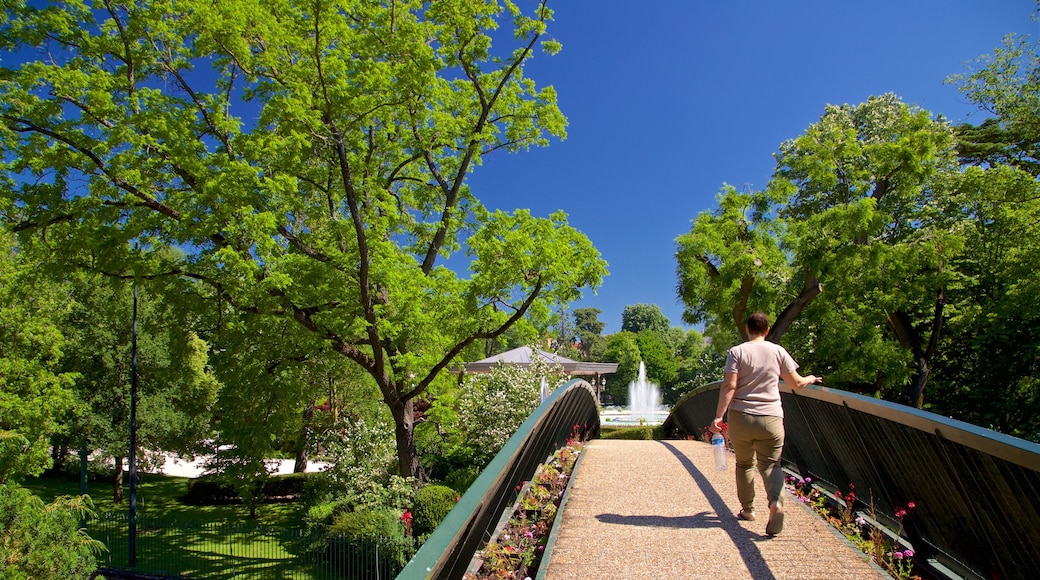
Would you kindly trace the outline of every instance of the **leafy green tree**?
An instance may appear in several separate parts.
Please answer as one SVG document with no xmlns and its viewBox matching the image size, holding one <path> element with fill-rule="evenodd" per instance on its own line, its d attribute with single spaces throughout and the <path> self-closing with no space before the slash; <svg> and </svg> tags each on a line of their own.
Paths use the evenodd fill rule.
<svg viewBox="0 0 1040 580">
<path fill-rule="evenodd" d="M 581 345 L 581 355 L 584 360 L 602 360 L 606 347 L 606 340 L 601 336 L 606 324 L 598 319 L 602 311 L 597 308 L 580 308 L 573 311 L 574 320 L 578 338 Z"/>
<path fill-rule="evenodd" d="M 69 312 L 59 321 L 68 339 L 68 349 L 60 364 L 64 372 L 77 375 L 74 388 L 77 405 L 64 419 L 69 431 L 54 441 L 59 450 L 86 448 L 114 461 L 116 478 L 113 492 L 116 503 L 123 500 L 122 480 L 124 461 L 129 452 L 133 302 L 133 284 L 125 281 L 90 273 L 72 273 L 67 279 Z M 141 460 L 160 456 L 164 451 L 189 456 L 202 450 L 202 442 L 212 436 L 212 414 L 220 385 L 208 369 L 208 345 L 195 334 L 193 318 L 176 304 L 175 294 L 166 296 L 143 286 L 138 289 L 137 312 L 137 443 Z"/>
<path fill-rule="evenodd" d="M 967 72 L 953 75 L 947 79 L 947 83 L 954 84 L 969 100 L 990 115 L 977 126 L 965 123 L 957 127 L 957 150 L 962 163 L 969 165 L 1008 165 L 1027 172 L 1034 176 L 1040 175 L 1040 75 L 1040 52 L 1036 43 L 1031 43 L 1027 36 L 1007 35 L 1002 44 L 992 54 L 981 57 L 972 64 Z"/>
<path fill-rule="evenodd" d="M 607 337 L 606 356 L 607 360 L 616 362 L 618 366 L 615 373 L 607 376 L 607 382 L 603 394 L 604 404 L 622 405 L 628 403 L 628 385 L 637 379 L 639 365 L 641 357 L 635 334 L 623 331 Z"/>
<path fill-rule="evenodd" d="M 950 264 L 963 245 L 954 223 L 956 212 L 942 212 L 949 204 L 949 178 L 956 170 L 951 128 L 927 112 L 905 104 L 892 95 L 882 95 L 859 105 L 828 106 L 823 116 L 800 136 L 781 145 L 774 177 L 764 192 L 739 194 L 731 188 L 724 189 L 719 210 L 698 217 L 691 232 L 679 239 L 679 292 L 686 305 L 688 322 L 706 321 L 709 331 L 725 330 L 720 321 L 728 321 L 741 333 L 747 312 L 761 309 L 773 315 L 774 325 L 767 339 L 777 341 L 791 329 L 791 344 L 804 364 L 809 362 L 832 382 L 874 392 L 894 389 L 896 399 L 920 405 L 942 335 L 946 289 L 956 275 Z M 712 336 L 722 345 L 725 333 Z"/>
<path fill-rule="evenodd" d="M 715 330 L 711 333 L 721 342 L 732 343 L 735 338 L 747 339 L 744 323 L 748 314 L 757 310 L 776 312 L 780 310 L 787 284 L 793 275 L 791 266 L 781 248 L 781 237 L 785 231 L 783 221 L 776 219 L 775 210 L 783 197 L 783 191 L 775 187 L 763 192 L 738 192 L 734 187 L 725 185 L 717 196 L 718 208 L 698 215 L 690 231 L 677 239 L 678 295 L 685 306 L 682 319 L 689 324 L 706 323 Z M 805 290 L 799 297 L 800 303 L 808 304 L 821 289 L 810 273 L 806 278 Z"/>
<path fill-rule="evenodd" d="M 645 329 L 634 335 L 639 351 L 641 360 L 645 363 L 647 378 L 650 382 L 658 384 L 661 390 L 662 398 L 665 403 L 674 403 L 676 399 L 675 395 L 674 384 L 678 374 L 677 360 L 673 351 L 661 338 L 658 333 L 650 329 Z"/>
<path fill-rule="evenodd" d="M 931 409 L 1016 436 L 1036 441 L 1040 440 L 1040 339 L 1034 330 L 1040 326 L 1040 283 L 1035 272 L 1040 253 L 1036 240 L 1040 232 L 1040 185 L 1031 174 L 1007 165 L 987 169 L 969 167 L 957 182 L 957 191 L 971 220 L 963 225 L 966 237 L 965 250 L 958 258 L 956 266 L 961 278 L 946 293 L 953 312 L 946 324 L 944 354 L 936 363 L 937 384 L 930 399 Z"/>
<path fill-rule="evenodd" d="M 827 289 L 826 307 L 842 324 L 805 328 L 806 332 L 821 335 L 819 342 L 831 348 L 831 361 L 854 360 L 857 354 L 876 349 L 868 340 L 895 341 L 910 359 L 908 365 L 887 375 L 870 368 L 845 366 L 847 381 L 865 380 L 896 390 L 896 400 L 920 407 L 942 334 L 946 288 L 957 275 L 950 263 L 964 245 L 954 226 L 958 216 L 942 212 L 948 205 L 950 176 L 957 172 L 951 127 L 926 111 L 903 103 L 892 95 L 883 95 L 856 106 L 828 107 L 824 115 L 801 136 L 781 146 L 775 180 L 794 190 L 779 214 L 788 220 L 796 269 L 810 269 Z M 883 333 L 850 337 L 839 334 L 881 327 Z"/>
<path fill-rule="evenodd" d="M 66 4 L 58 8 L 19 7 L 0 22 L 0 49 L 44 56 L 5 70 L 0 85 L 0 169 L 10 177 L 0 193 L 6 218 L 25 240 L 48 248 L 56 261 L 70 267 L 60 248 L 82 248 L 89 261 L 74 265 L 123 276 L 189 278 L 214 311 L 226 306 L 251 315 L 296 321 L 330 349 L 359 365 L 373 378 L 394 422 L 399 474 L 413 477 L 419 468 L 414 433 L 414 401 L 473 343 L 497 338 L 539 304 L 566 304 L 601 282 L 606 265 L 588 239 L 568 225 L 563 212 L 539 219 L 526 211 L 487 211 L 469 189 L 464 178 L 494 151 L 521 151 L 566 135 L 553 87 L 539 87 L 523 73 L 539 47 L 551 55 L 561 48 L 546 32 L 553 13 L 543 1 L 526 13 L 516 4 L 469 0 L 380 4 L 353 1 L 302 6 L 237 0 L 217 3 L 187 0 L 178 3 Z M 437 261 L 464 250 L 472 276 L 463 278 Z M 174 260 L 166 248 L 179 247 L 187 254 Z"/>
<path fill-rule="evenodd" d="M 701 332 L 690 329 L 685 335 L 678 350 L 677 376 L 673 396 L 677 399 L 684 394 L 697 388 L 722 379 L 725 359 L 725 353 L 707 340 Z"/>
<path fill-rule="evenodd" d="M 625 306 L 622 315 L 622 331 L 637 333 L 647 330 L 663 335 L 668 332 L 671 323 L 656 304 L 636 304 Z"/>
<path fill-rule="evenodd" d="M 51 437 L 65 430 L 61 419 L 75 404 L 72 387 L 76 374 L 65 372 L 59 365 L 67 345 L 58 325 L 65 311 L 64 288 L 38 276 L 38 269 L 16 247 L 8 233 L 3 231 L 0 235 L 0 428 L 3 466 L 0 470 L 0 483 L 25 475 L 37 475 L 52 464 L 49 450 Z"/>
<path fill-rule="evenodd" d="M 49 505 L 19 485 L 0 483 L 0 560 L 3 564 L 3 577 L 14 580 L 44 578 L 90 579 L 97 566 L 96 557 L 104 552 L 104 545 L 88 536 L 78 523 L 92 516 L 92 505 L 88 497 L 61 497 Z"/>
</svg>

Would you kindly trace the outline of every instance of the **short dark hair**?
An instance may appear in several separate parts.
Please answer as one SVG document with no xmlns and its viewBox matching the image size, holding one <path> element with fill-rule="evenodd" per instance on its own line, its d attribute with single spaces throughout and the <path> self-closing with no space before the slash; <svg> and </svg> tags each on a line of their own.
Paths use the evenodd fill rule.
<svg viewBox="0 0 1040 580">
<path fill-rule="evenodd" d="M 770 325 L 769 317 L 764 312 L 759 311 L 753 313 L 748 316 L 746 323 L 747 328 L 750 334 L 754 336 L 762 335 L 768 332 Z"/>
</svg>

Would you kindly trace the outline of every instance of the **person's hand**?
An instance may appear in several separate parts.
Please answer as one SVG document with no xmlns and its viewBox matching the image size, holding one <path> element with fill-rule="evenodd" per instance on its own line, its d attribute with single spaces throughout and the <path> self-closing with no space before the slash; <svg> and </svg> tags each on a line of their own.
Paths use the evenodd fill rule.
<svg viewBox="0 0 1040 580">
<path fill-rule="evenodd" d="M 723 420 L 720 418 L 714 418 L 712 422 L 707 429 L 713 433 L 718 433 L 722 431 L 720 424 Z"/>
</svg>

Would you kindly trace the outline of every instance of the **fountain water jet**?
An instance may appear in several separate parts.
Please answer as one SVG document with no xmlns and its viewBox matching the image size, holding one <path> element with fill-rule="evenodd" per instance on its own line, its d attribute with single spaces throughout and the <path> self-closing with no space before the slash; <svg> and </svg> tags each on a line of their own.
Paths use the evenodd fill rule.
<svg viewBox="0 0 1040 580">
<path fill-rule="evenodd" d="M 629 383 L 629 411 L 632 421 L 659 421 L 661 412 L 661 399 L 660 390 L 657 384 L 648 382 L 646 378 L 645 364 L 641 361 L 639 365 L 637 380 Z"/>
</svg>

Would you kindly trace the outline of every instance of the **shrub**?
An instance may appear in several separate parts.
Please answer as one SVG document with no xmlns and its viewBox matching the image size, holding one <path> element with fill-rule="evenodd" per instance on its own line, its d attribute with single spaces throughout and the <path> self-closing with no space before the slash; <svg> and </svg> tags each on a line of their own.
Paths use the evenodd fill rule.
<svg viewBox="0 0 1040 580">
<path fill-rule="evenodd" d="M 444 485 L 458 491 L 460 494 L 465 492 L 479 476 L 480 472 L 476 467 L 470 466 L 469 467 L 459 468 L 448 473 L 444 480 Z"/>
<path fill-rule="evenodd" d="M 104 546 L 91 538 L 79 527 L 78 521 L 91 516 L 89 498 L 58 498 L 54 503 L 47 505 L 39 498 L 20 486 L 0 483 L 0 560 L 4 565 L 3 578 L 88 578 L 96 568 L 95 554 L 104 551 Z"/>
<path fill-rule="evenodd" d="M 374 509 L 340 513 L 335 515 L 328 532 L 333 535 L 340 535 L 353 539 L 390 538 L 404 538 L 403 524 L 400 520 L 400 514 L 395 511 L 387 509 Z"/>
<path fill-rule="evenodd" d="M 410 541 L 405 537 L 403 524 L 398 511 L 383 508 L 340 513 L 336 515 L 330 528 L 330 535 L 324 537 L 327 544 L 325 555 L 332 562 L 351 563 L 357 568 L 352 568 L 358 578 L 378 577 L 380 569 L 384 570 L 402 567 L 414 551 Z M 371 559 L 373 542 L 380 547 L 376 560 Z"/>
<path fill-rule="evenodd" d="M 634 426 L 632 427 L 622 427 L 614 429 L 601 428 L 600 439 L 606 439 L 631 440 L 653 440 L 655 432 L 654 427 L 648 426 Z"/>
<path fill-rule="evenodd" d="M 180 498 L 181 502 L 190 505 L 223 505 L 242 502 L 237 491 L 223 479 L 218 476 L 206 475 L 189 481 L 187 494 Z M 310 476 L 320 474 L 296 473 L 272 476 L 264 482 L 260 496 L 265 502 L 286 501 L 291 501 L 302 495 L 307 487 L 307 482 Z"/>
<path fill-rule="evenodd" d="M 432 532 L 457 503 L 459 494 L 452 488 L 441 485 L 428 485 L 418 491 L 416 497 L 412 523 L 414 535 L 420 538 Z"/>
</svg>

